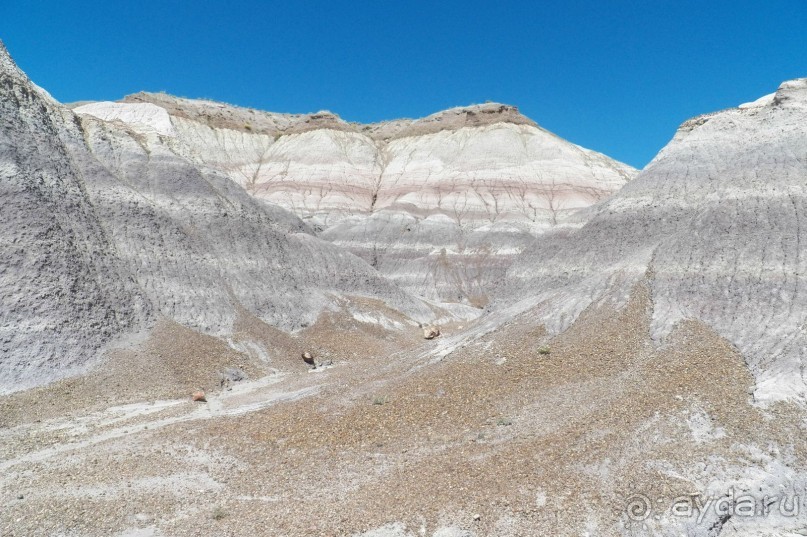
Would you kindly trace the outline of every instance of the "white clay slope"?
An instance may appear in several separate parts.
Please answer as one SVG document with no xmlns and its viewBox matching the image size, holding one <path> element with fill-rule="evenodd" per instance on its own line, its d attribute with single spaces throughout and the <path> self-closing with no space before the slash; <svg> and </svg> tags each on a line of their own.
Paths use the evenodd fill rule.
<svg viewBox="0 0 807 537">
<path fill-rule="evenodd" d="M 108 121 L 119 121 L 132 127 L 139 131 L 151 132 L 172 137 L 175 133 L 169 116 L 166 110 L 150 103 L 129 104 L 106 102 L 99 102 L 83 105 L 73 109 L 77 113 L 101 117 Z"/>
<path fill-rule="evenodd" d="M 329 112 L 306 115 L 273 114 L 215 103 L 175 98 L 161 94 L 136 94 L 115 106 L 159 105 L 169 113 L 176 136 L 163 141 L 176 152 L 202 165 L 220 170 L 257 197 L 289 209 L 314 226 L 327 239 L 359 255 L 385 275 L 411 291 L 432 300 L 486 304 L 491 286 L 503 276 L 503 271 L 533 236 L 567 223 L 574 214 L 611 194 L 636 175 L 632 168 L 558 138 L 519 113 L 514 107 L 492 103 L 447 110 L 419 120 L 402 120 L 371 125 L 348 124 Z M 108 120 L 121 120 L 121 113 L 111 114 L 96 103 L 76 110 Z"/>
</svg>

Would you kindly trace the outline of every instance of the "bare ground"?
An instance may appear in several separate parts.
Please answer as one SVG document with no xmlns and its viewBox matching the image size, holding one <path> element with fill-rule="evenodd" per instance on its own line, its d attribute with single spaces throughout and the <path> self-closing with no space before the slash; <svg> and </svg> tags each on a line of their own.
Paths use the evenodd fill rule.
<svg viewBox="0 0 807 537">
<path fill-rule="evenodd" d="M 803 471 L 807 442 L 798 409 L 782 404 L 762 410 L 751 402 L 752 378 L 737 351 L 699 322 L 685 322 L 661 345 L 649 340 L 650 299 L 642 284 L 624 309 L 593 306 L 566 332 L 552 339 L 525 314 L 437 361 L 428 351 L 438 343 L 421 340 L 418 329 L 392 331 L 339 314 L 324 314 L 316 325 L 291 337 L 245 315 L 236 326 L 235 347 L 251 341 L 264 350 L 262 358 L 170 323 L 161 323 L 143 347 L 117 353 L 95 373 L 0 399 L 0 461 L 0 535 L 39 535 L 352 535 L 398 521 L 415 534 L 431 535 L 439 527 L 454 527 L 479 535 L 581 535 L 588 527 L 597 536 L 651 530 L 625 518 L 625 500 L 637 491 L 652 498 L 669 498 L 701 489 L 717 475 L 730 482 L 767 469 L 773 459 L 786 459 L 791 469 Z M 328 365 L 312 372 L 298 357 L 307 348 Z M 244 380 L 222 383 L 222 372 L 234 368 L 244 372 Z M 189 393 L 199 387 L 208 391 L 208 403 L 191 403 Z"/>
</svg>

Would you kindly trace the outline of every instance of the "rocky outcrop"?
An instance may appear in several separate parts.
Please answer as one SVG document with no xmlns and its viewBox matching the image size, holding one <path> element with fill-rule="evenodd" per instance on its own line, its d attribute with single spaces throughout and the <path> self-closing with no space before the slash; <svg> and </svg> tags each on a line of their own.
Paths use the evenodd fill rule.
<svg viewBox="0 0 807 537">
<path fill-rule="evenodd" d="M 508 272 L 510 302 L 526 297 L 533 305 L 545 299 L 542 321 L 555 333 L 568 327 L 585 307 L 607 296 L 619 300 L 638 279 L 649 276 L 653 303 L 652 334 L 657 340 L 665 337 L 677 323 L 687 319 L 701 320 L 740 349 L 756 379 L 755 395 L 759 399 L 805 398 L 804 358 L 807 347 L 807 287 L 803 276 L 807 268 L 802 227 L 807 201 L 807 78 L 783 83 L 775 95 L 741 107 L 699 117 L 684 123 L 671 141 L 636 179 L 598 207 L 595 216 L 579 231 L 549 234 L 537 239 Z"/>
<path fill-rule="evenodd" d="M 516 107 L 494 103 L 450 109 L 419 120 L 399 120 L 369 125 L 349 124 L 328 111 L 305 115 L 275 114 L 221 104 L 146 93 L 130 96 L 114 106 L 159 106 L 169 114 L 175 134 L 162 141 L 187 159 L 225 173 L 254 196 L 289 209 L 309 223 L 328 240 L 362 257 L 387 277 L 419 295 L 435 300 L 481 305 L 487 302 L 491 283 L 501 280 L 503 271 L 533 236 L 567 222 L 577 211 L 610 195 L 636 174 L 632 168 L 558 138 L 519 113 Z M 125 116 L 104 102 L 77 107 L 75 111 L 113 121 Z M 131 127 L 143 131 L 142 123 L 131 122 Z"/>
<path fill-rule="evenodd" d="M 312 324 L 323 309 L 334 308 L 339 295 L 350 294 L 379 298 L 416 319 L 432 319 L 431 309 L 377 274 L 364 261 L 314 236 L 299 219 L 281 209 L 256 200 L 221 173 L 176 155 L 153 120 L 160 117 L 153 105 L 136 105 L 138 113 L 112 105 L 101 107 L 116 114 L 114 121 L 101 121 L 88 115 L 78 116 L 34 87 L 1 49 L 0 54 L 0 193 L 3 207 L 0 223 L 3 258 L 0 271 L 0 389 L 20 388 L 78 370 L 92 362 L 104 346 L 124 335 L 150 326 L 159 315 L 206 333 L 226 337 L 237 317 L 245 312 L 286 331 Z"/>
</svg>

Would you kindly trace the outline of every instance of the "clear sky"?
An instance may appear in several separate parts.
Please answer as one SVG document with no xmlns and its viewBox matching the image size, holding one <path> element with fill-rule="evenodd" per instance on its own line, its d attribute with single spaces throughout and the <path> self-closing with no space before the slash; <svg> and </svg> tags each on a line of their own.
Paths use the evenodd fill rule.
<svg viewBox="0 0 807 537">
<path fill-rule="evenodd" d="M 60 101 L 113 100 L 140 90 L 161 91 L 188 97 L 203 97 L 277 112 L 310 112 L 328 108 L 347 120 L 365 122 L 402 117 L 421 117 L 445 108 L 490 100 L 518 105 L 522 112 L 558 135 L 641 168 L 671 139 L 678 124 L 691 116 L 736 105 L 773 92 L 782 80 L 807 76 L 807 0 L 632 0 L 480 1 L 289 0 L 285 2 L 140 0 L 130 1 L 0 0 L 0 36 L 23 71 Z"/>
</svg>

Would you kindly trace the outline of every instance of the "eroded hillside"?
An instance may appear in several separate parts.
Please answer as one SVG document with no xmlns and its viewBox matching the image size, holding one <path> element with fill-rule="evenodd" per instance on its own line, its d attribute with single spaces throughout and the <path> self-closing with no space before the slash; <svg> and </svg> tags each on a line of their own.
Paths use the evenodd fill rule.
<svg viewBox="0 0 807 537">
<path fill-rule="evenodd" d="M 493 103 L 447 110 L 419 120 L 401 120 L 369 125 L 349 124 L 330 112 L 302 115 L 279 114 L 160 94 L 140 93 L 128 97 L 119 103 L 91 103 L 74 108 L 76 112 L 126 124 L 139 131 L 161 134 L 160 143 L 202 166 L 209 166 L 227 175 L 254 196 L 289 209 L 320 232 L 320 236 L 362 257 L 383 275 L 419 296 L 435 301 L 463 303 L 479 307 L 488 303 L 493 286 L 504 277 L 504 270 L 535 236 L 557 226 L 578 224 L 571 219 L 581 210 L 608 196 L 633 177 L 636 171 L 603 155 L 569 143 L 543 129 L 510 106 Z"/>
<path fill-rule="evenodd" d="M 364 126 L 344 122 L 333 114 L 275 115 L 212 103 L 141 94 L 121 103 L 94 103 L 77 115 L 32 84 L 0 47 L 0 382 L 0 438 L 0 535 L 145 537 L 228 535 L 392 537 L 503 537 L 527 535 L 803 536 L 807 471 L 804 386 L 804 259 L 800 229 L 807 191 L 807 79 L 792 80 L 758 101 L 684 122 L 668 146 L 637 177 L 615 162 L 557 139 L 509 107 L 493 105 L 450 110 L 425 119 Z M 264 172 L 282 161 L 301 199 L 317 200 L 318 209 L 296 215 L 258 197 Z M 472 275 L 456 276 L 458 269 L 505 276 L 497 288 L 480 281 L 485 297 L 468 290 Z M 533 222 L 513 194 L 520 173 L 539 209 Z M 430 267 L 431 280 L 416 275 L 434 260 L 452 277 L 452 293 Z M 553 183 L 538 171 L 551 171 L 564 196 L 555 199 L 542 189 Z M 472 200 L 460 217 L 448 210 L 464 195 Z M 363 178 L 379 182 L 369 208 Z M 554 214 L 551 199 L 568 200 Z M 249 169 L 255 184 L 237 178 Z"/>
</svg>

